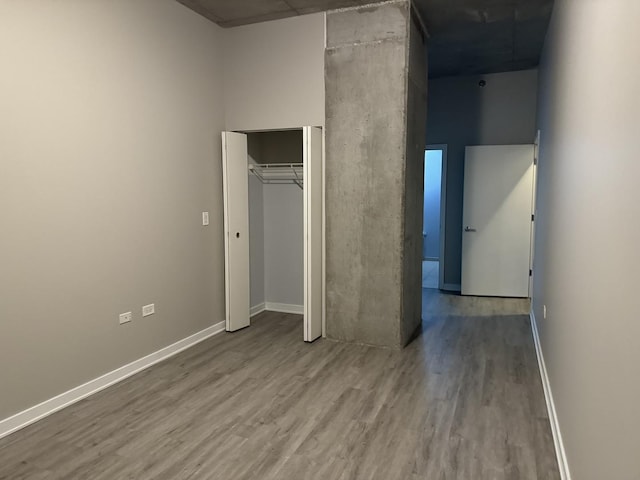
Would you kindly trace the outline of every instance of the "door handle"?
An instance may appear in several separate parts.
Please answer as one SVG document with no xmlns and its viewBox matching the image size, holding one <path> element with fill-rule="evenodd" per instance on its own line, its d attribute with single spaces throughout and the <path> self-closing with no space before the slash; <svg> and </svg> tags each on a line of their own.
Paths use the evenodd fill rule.
<svg viewBox="0 0 640 480">
<path fill-rule="evenodd" d="M 240 233 L 238 232 L 236 232 L 236 238 L 240 238 Z"/>
<path fill-rule="evenodd" d="M 464 231 L 467 232 L 475 232 L 478 231 L 474 228 L 467 226 L 465 226 Z"/>
</svg>

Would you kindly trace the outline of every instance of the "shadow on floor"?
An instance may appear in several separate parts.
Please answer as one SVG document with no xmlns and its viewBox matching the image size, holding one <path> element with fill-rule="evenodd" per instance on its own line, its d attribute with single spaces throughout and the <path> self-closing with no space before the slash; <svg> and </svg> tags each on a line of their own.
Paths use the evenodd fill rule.
<svg viewBox="0 0 640 480">
<path fill-rule="evenodd" d="M 529 322 L 530 300 L 519 298 L 487 297 L 464 296 L 457 292 L 448 292 L 431 288 L 422 288 L 422 323 L 412 335 L 408 345 L 419 339 L 438 322 L 454 318 L 463 318 L 467 321 L 478 321 L 490 317 L 512 317 Z"/>
<path fill-rule="evenodd" d="M 458 293 L 446 292 L 429 288 L 422 288 L 422 318 L 424 322 L 435 316 L 450 315 L 458 315 L 476 317 L 514 315 L 528 315 L 530 310 L 530 300 L 518 298 L 486 297 L 463 296 Z"/>
</svg>

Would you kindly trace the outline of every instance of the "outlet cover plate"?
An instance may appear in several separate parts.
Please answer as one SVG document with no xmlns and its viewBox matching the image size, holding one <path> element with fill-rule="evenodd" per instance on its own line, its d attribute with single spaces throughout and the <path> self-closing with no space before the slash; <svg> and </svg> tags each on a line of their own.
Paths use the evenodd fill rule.
<svg viewBox="0 0 640 480">
<path fill-rule="evenodd" d="M 119 315 L 119 322 L 121 325 L 132 321 L 132 312 L 127 312 Z"/>
<path fill-rule="evenodd" d="M 142 316 L 145 317 L 151 315 L 155 313 L 155 304 L 149 304 L 142 307 Z"/>
</svg>

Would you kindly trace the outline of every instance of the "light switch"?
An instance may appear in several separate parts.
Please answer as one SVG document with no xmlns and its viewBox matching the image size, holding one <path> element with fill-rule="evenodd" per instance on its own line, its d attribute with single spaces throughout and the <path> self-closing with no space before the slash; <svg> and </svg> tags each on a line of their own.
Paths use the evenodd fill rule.
<svg viewBox="0 0 640 480">
<path fill-rule="evenodd" d="M 209 225 L 209 212 L 202 212 L 202 225 L 205 226 Z"/>
</svg>

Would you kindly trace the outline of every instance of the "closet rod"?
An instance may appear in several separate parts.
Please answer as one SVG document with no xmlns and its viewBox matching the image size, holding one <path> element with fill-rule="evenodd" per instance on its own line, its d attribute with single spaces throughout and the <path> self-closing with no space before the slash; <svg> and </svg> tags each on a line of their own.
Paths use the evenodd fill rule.
<svg viewBox="0 0 640 480">
<path fill-rule="evenodd" d="M 281 163 L 279 164 L 249 164 L 249 171 L 255 175 L 263 184 L 297 184 L 302 190 L 303 186 L 303 163 L 291 163 L 287 164 Z"/>
</svg>

